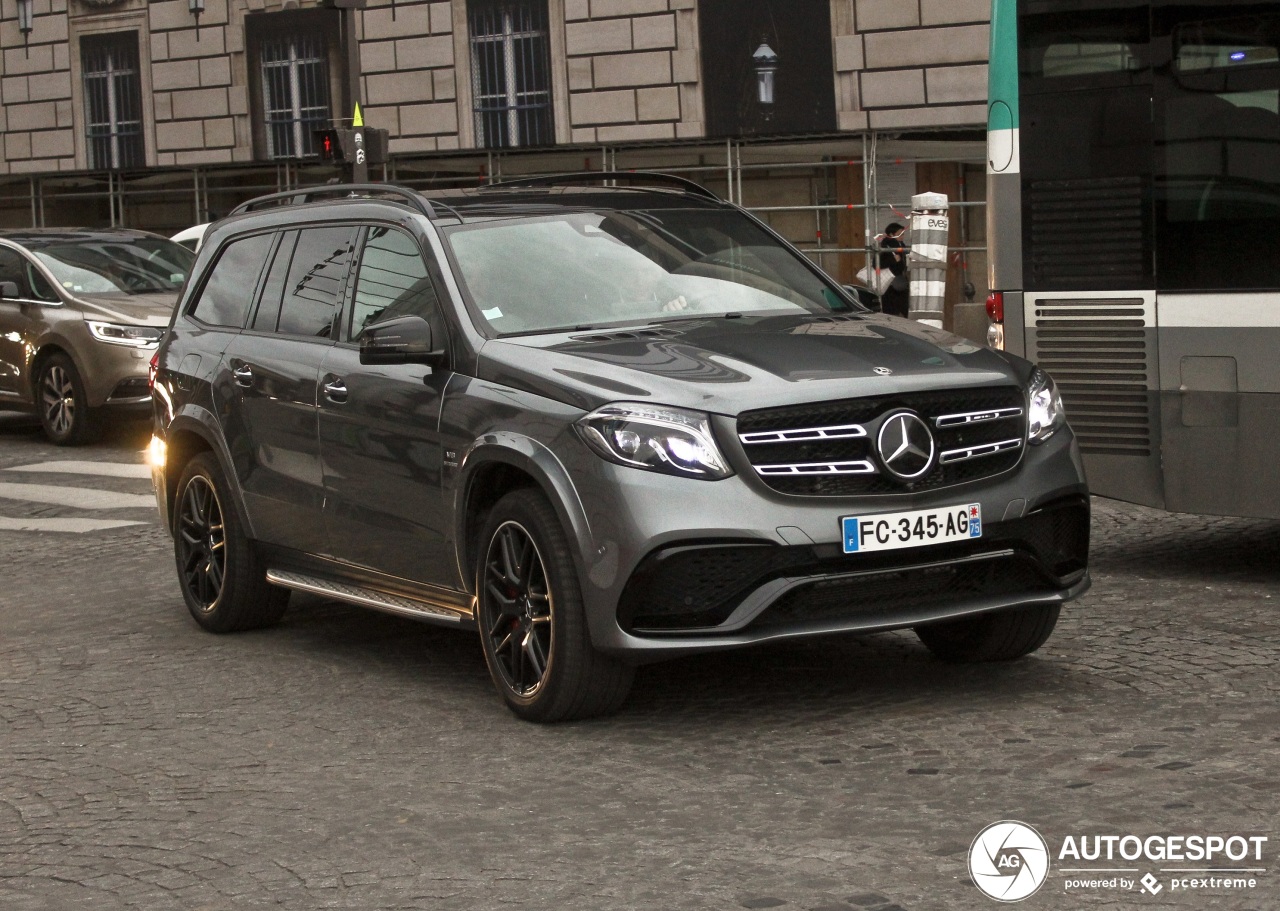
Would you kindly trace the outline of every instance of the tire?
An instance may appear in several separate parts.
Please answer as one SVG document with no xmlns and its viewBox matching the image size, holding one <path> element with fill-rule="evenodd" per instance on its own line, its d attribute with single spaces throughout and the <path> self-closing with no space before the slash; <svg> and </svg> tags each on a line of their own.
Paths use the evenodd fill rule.
<svg viewBox="0 0 1280 911">
<path fill-rule="evenodd" d="M 914 631 L 922 642 L 937 657 L 948 662 L 969 663 L 1013 660 L 1034 652 L 1047 641 L 1053 631 L 1060 613 L 1060 606 L 1056 604 L 1006 610 L 916 627 Z"/>
<path fill-rule="evenodd" d="M 197 623 L 210 632 L 223 633 L 263 627 L 277 623 L 287 606 L 290 591 L 268 584 L 263 566 L 252 541 L 246 537 L 221 468 L 211 452 L 201 452 L 187 464 L 177 488 L 173 522 L 175 561 L 184 601 Z"/>
<path fill-rule="evenodd" d="M 581 590 L 567 538 L 551 505 L 537 490 L 523 489 L 505 495 L 486 518 L 477 559 L 477 619 L 486 661 L 495 686 L 511 711 L 524 720 L 540 722 L 570 721 L 616 712 L 626 698 L 635 669 L 596 651 L 590 642 Z"/>
<path fill-rule="evenodd" d="M 50 355 L 41 362 L 36 376 L 35 399 L 37 410 L 46 436 L 53 444 L 64 446 L 84 445 L 93 441 L 102 433 L 100 415 L 89 407 L 83 382 L 70 358 L 61 352 Z"/>
</svg>

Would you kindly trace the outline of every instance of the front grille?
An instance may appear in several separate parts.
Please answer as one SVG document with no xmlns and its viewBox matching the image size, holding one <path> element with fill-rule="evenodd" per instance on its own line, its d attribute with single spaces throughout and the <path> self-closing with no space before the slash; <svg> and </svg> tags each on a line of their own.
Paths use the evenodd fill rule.
<svg viewBox="0 0 1280 911">
<path fill-rule="evenodd" d="M 1026 433 L 1023 393 L 1019 387 L 996 387 L 976 389 L 935 391 L 854 399 L 746 412 L 737 419 L 738 439 L 761 480 L 775 491 L 792 495 L 843 496 L 926 490 L 989 477 L 1014 468 L 1021 457 Z M 938 457 L 926 475 L 908 484 L 885 472 L 874 451 L 878 426 L 887 415 L 903 409 L 915 412 L 927 423 L 934 437 Z"/>
<path fill-rule="evenodd" d="M 912 568 L 817 581 L 789 592 L 756 619 L 747 629 L 754 630 L 892 615 L 944 604 L 955 604 L 986 597 L 1044 594 L 1055 590 L 1028 558 L 1014 555 L 966 563 Z"/>
<path fill-rule="evenodd" d="M 1063 397 L 1069 423 L 1085 453 L 1144 456 L 1150 455 L 1152 420 L 1147 390 L 1155 385 L 1151 376 L 1155 353 L 1146 326 L 1151 320 L 1144 298 L 1036 299 L 1032 294 L 1034 342 L 1030 356 L 1055 379 Z"/>
<path fill-rule="evenodd" d="M 850 612 L 897 611 L 916 603 L 904 600 L 908 594 L 928 599 L 927 604 L 946 605 L 981 594 L 995 595 L 1058 590 L 1071 583 L 1088 564 L 1089 506 L 1084 498 L 1073 498 L 1050 504 L 1021 519 L 988 524 L 982 538 L 916 550 L 845 555 L 838 544 L 791 546 L 737 542 L 675 544 L 654 551 L 641 562 L 625 587 L 619 603 L 618 621 L 625 630 L 642 633 L 675 633 L 711 629 L 723 623 L 748 596 L 774 580 L 813 577 L 814 581 L 785 595 L 753 623 L 788 623 L 801 619 L 799 606 L 773 620 L 762 620 L 783 605 L 812 596 L 822 603 L 839 595 Z M 1000 550 L 997 579 L 982 582 L 986 587 L 975 589 L 974 563 L 963 562 Z M 850 600 L 851 579 L 859 579 L 869 593 Z M 897 592 L 893 599 L 877 602 L 884 585 Z M 831 578 L 853 573 L 863 574 L 845 579 Z"/>
<path fill-rule="evenodd" d="M 1037 288 L 1110 287 L 1149 287 L 1143 181 L 1138 177 L 1032 181 L 1026 192 L 1026 285 Z"/>
</svg>

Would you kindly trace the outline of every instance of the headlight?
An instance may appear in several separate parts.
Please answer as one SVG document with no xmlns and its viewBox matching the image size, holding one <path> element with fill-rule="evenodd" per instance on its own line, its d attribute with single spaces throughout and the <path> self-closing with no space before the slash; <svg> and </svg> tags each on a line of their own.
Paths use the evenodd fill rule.
<svg viewBox="0 0 1280 911">
<path fill-rule="evenodd" d="M 152 348 L 157 346 L 165 331 L 161 328 L 118 324 L 90 321 L 86 322 L 94 337 L 100 341 L 124 346 L 140 348 Z"/>
<path fill-rule="evenodd" d="M 587 444 L 602 457 L 619 464 L 685 477 L 720 480 L 733 474 L 714 442 L 707 415 L 675 408 L 634 403 L 615 403 L 598 409 L 579 420 L 577 426 Z"/>
<path fill-rule="evenodd" d="M 1058 429 L 1066 424 L 1064 407 L 1061 397 L 1053 380 L 1041 368 L 1036 368 L 1032 373 L 1029 386 L 1028 439 L 1031 444 L 1041 443 L 1046 440 Z"/>
</svg>

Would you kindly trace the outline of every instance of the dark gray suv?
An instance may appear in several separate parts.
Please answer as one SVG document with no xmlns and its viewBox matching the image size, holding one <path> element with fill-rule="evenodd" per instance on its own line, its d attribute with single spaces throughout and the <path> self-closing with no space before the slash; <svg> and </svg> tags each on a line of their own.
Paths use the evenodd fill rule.
<svg viewBox="0 0 1280 911">
<path fill-rule="evenodd" d="M 494 684 L 516 715 L 541 722 L 586 717 L 619 707 L 638 663 L 795 637 L 910 627 L 939 658 L 958 661 L 1010 660 L 1035 650 L 1050 636 L 1062 604 L 1086 590 L 1089 507 L 1078 451 L 1052 380 L 1028 362 L 913 322 L 870 313 L 765 225 L 694 184 L 664 175 L 593 173 L 429 194 L 388 186 L 333 187 L 256 199 L 211 228 L 154 367 L 154 480 L 187 606 L 201 626 L 220 633 L 273 623 L 295 589 L 424 620 L 477 628 Z"/>
</svg>

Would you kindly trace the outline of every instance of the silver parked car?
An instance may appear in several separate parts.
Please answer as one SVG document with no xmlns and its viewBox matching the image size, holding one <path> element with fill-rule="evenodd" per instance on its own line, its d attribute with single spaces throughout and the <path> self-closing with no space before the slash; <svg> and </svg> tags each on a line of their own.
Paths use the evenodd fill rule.
<svg viewBox="0 0 1280 911">
<path fill-rule="evenodd" d="M 193 253 L 165 238 L 142 231 L 119 229 L 25 229 L 0 231 L 0 407 L 36 411 L 50 440 L 62 446 L 88 442 L 99 433 L 108 414 L 132 411 L 145 414 L 149 407 L 148 364 L 166 327 L 194 259 Z"/>
</svg>

